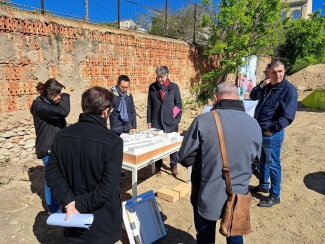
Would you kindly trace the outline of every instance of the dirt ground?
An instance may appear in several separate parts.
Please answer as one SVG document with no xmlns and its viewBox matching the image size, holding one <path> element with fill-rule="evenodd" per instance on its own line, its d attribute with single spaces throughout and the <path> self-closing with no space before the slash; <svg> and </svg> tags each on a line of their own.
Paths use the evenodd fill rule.
<svg viewBox="0 0 325 244">
<path fill-rule="evenodd" d="M 251 215 L 252 233 L 244 238 L 246 243 L 325 243 L 325 148 L 324 144 L 325 134 L 324 126 L 325 116 L 325 111 L 312 110 L 303 106 L 301 100 L 313 90 L 318 87 L 325 87 L 324 73 L 325 65 L 319 65 L 310 67 L 288 78 L 298 88 L 299 98 L 297 116 L 292 125 L 287 128 L 281 156 L 283 172 L 281 203 L 271 208 L 261 208 L 256 205 L 265 195 L 260 194 L 254 195 L 251 208 Z M 0 166 L 0 171 L 17 171 L 17 177 L 13 178 L 9 184 L 0 186 L 1 209 L 0 214 L 0 243 L 24 243 L 28 244 L 41 243 L 67 243 L 63 237 L 61 228 L 46 225 L 46 220 L 48 216 L 44 200 L 44 173 L 42 164 L 39 159 L 34 162 L 27 162 L 9 163 Z M 196 243 L 192 209 L 189 198 L 189 193 L 173 204 L 158 198 L 157 199 L 168 235 L 156 242 L 160 244 L 167 243 Z M 175 178 L 170 174 L 168 157 L 164 161 L 163 175 L 159 177 L 152 175 L 150 166 L 140 170 L 138 174 L 138 193 L 140 194 L 149 190 L 156 191 L 163 187 L 171 189 L 182 182 L 187 182 L 187 169 L 179 166 L 179 177 Z M 181 131 L 186 130 L 195 116 L 202 112 L 203 108 L 196 105 L 188 105 L 185 110 L 181 125 Z M 125 179 L 121 179 L 121 189 L 123 201 L 131 198 L 131 175 Z M 130 243 L 124 230 L 121 239 L 121 243 Z M 225 238 L 218 234 L 216 243 L 226 243 Z M 257 185 L 258 179 L 253 175 L 250 185 Z"/>
</svg>

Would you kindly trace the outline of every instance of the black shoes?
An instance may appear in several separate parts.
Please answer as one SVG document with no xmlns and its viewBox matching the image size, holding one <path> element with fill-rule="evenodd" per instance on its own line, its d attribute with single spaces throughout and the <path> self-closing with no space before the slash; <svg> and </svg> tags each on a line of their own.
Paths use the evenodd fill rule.
<svg viewBox="0 0 325 244">
<path fill-rule="evenodd" d="M 177 176 L 179 174 L 177 168 L 171 168 L 171 171 L 173 176 Z"/>
<path fill-rule="evenodd" d="M 258 204 L 258 206 L 263 207 L 271 207 L 276 204 L 279 204 L 280 203 L 280 199 L 275 198 L 271 196 L 269 196 L 266 200 L 262 201 Z"/>
<path fill-rule="evenodd" d="M 250 192 L 252 193 L 256 193 L 260 192 L 265 193 L 269 193 L 269 189 L 264 188 L 260 186 L 256 186 L 254 187 L 249 189 Z"/>
</svg>

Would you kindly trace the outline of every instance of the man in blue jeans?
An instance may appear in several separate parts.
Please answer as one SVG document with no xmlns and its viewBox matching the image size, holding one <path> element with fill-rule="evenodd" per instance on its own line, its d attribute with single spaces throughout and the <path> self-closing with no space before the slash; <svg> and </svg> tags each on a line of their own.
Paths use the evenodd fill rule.
<svg viewBox="0 0 325 244">
<path fill-rule="evenodd" d="M 251 94 L 251 98 L 255 100 L 259 99 L 258 103 L 256 107 L 254 116 L 258 122 L 263 133 L 262 151 L 259 166 L 260 174 L 259 185 L 249 190 L 253 193 L 261 192 L 270 194 L 267 198 L 259 203 L 259 207 L 271 207 L 275 204 L 280 204 L 280 193 L 282 173 L 281 162 L 280 156 L 282 143 L 284 139 L 284 129 L 294 121 L 297 108 L 297 101 L 298 97 L 296 89 L 293 84 L 285 79 L 285 68 L 283 63 L 279 61 L 273 61 L 269 67 L 270 83 L 262 87 L 258 86 L 258 88 Z M 271 182 L 271 187 L 269 187 L 269 177 Z"/>
</svg>

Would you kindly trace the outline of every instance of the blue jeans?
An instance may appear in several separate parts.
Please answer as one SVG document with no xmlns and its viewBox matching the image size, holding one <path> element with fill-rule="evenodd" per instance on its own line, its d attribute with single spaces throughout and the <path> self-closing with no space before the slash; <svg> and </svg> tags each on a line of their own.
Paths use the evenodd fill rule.
<svg viewBox="0 0 325 244">
<path fill-rule="evenodd" d="M 216 221 L 207 220 L 202 217 L 198 214 L 196 209 L 194 209 L 194 220 L 197 233 L 196 237 L 197 239 L 197 243 L 200 244 L 214 244 L 215 242 Z M 231 237 L 226 237 L 227 244 L 243 244 L 243 236 L 229 236 Z"/>
<path fill-rule="evenodd" d="M 48 206 L 48 208 L 51 213 L 56 213 L 59 209 L 60 211 L 60 205 L 56 200 L 55 201 L 51 195 L 50 189 L 45 182 L 45 199 L 46 203 Z M 48 162 L 49 156 L 46 156 L 43 158 L 42 159 L 44 166 L 45 167 Z"/>
<path fill-rule="evenodd" d="M 280 156 L 282 143 L 284 139 L 284 129 L 270 136 L 267 136 L 263 134 L 262 151 L 259 166 L 260 173 L 259 184 L 262 188 L 269 189 L 269 183 L 268 179 L 270 178 L 271 185 L 270 192 L 270 196 L 279 199 L 280 197 L 280 190 L 282 175 L 281 161 Z"/>
</svg>

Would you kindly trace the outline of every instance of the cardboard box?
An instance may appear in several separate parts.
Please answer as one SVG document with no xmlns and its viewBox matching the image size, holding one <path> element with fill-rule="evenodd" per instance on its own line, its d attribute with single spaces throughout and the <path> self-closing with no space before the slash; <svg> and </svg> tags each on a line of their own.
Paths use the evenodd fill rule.
<svg viewBox="0 0 325 244">
<path fill-rule="evenodd" d="M 152 190 L 142 194 L 138 196 L 123 202 L 122 205 L 123 220 L 130 243 L 131 244 L 150 244 L 166 235 L 166 230 L 159 211 L 155 197 L 154 193 Z"/>
</svg>

